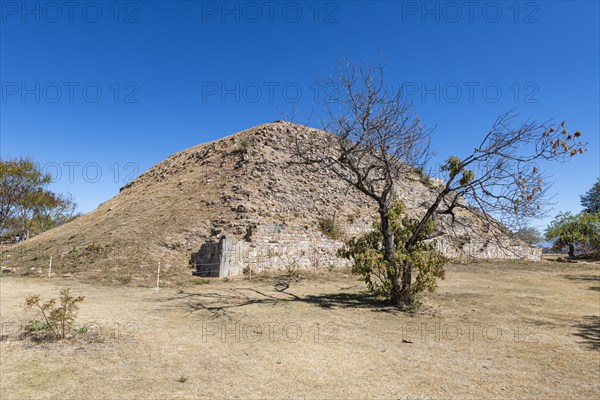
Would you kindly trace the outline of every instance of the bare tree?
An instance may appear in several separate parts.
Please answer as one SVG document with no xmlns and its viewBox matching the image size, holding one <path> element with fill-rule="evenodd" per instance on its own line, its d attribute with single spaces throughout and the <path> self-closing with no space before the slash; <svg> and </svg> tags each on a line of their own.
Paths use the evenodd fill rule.
<svg viewBox="0 0 600 400">
<path fill-rule="evenodd" d="M 329 100 L 328 113 L 322 128 L 333 135 L 298 134 L 296 138 L 296 155 L 298 160 L 308 166 L 328 169 L 350 185 L 374 200 L 378 207 L 383 253 L 391 303 L 395 305 L 411 305 L 415 294 L 412 287 L 412 265 L 404 257 L 400 266 L 397 257 L 398 245 L 391 226 L 390 213 L 398 180 L 404 175 L 424 166 L 431 158 L 429 132 L 413 112 L 411 105 L 404 100 L 400 89 L 392 90 L 385 85 L 382 66 L 356 66 L 346 61 L 333 78 L 321 81 L 322 87 L 328 87 L 333 95 Z M 461 208 L 473 213 L 479 218 L 503 231 L 508 231 L 504 224 L 529 218 L 541 211 L 547 192 L 538 162 L 545 160 L 565 161 L 572 156 L 585 151 L 585 145 L 579 141 L 581 132 L 567 133 L 564 121 L 559 128 L 527 121 L 517 128 L 512 128 L 513 114 L 507 113 L 498 118 L 476 149 L 465 158 L 449 157 L 442 169 L 444 184 L 440 187 L 434 200 L 420 218 L 411 226 L 409 235 L 400 245 L 404 251 L 411 252 L 423 238 L 424 230 L 438 214 L 450 214 L 453 220 L 457 209 Z"/>
</svg>

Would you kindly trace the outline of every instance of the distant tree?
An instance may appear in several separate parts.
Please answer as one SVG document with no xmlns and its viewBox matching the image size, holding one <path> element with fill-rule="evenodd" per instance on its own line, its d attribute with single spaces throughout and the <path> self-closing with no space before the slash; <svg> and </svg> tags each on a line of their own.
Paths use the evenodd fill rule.
<svg viewBox="0 0 600 400">
<path fill-rule="evenodd" d="M 23 239 L 27 239 L 31 233 L 38 233 L 63 223 L 74 215 L 76 204 L 71 196 L 54 193 L 47 188 L 51 181 L 50 175 L 43 174 L 39 167 L 32 159 L 26 157 L 12 160 L 0 160 L 0 232 L 4 232 L 8 229 L 22 235 Z"/>
<path fill-rule="evenodd" d="M 558 250 L 568 246 L 568 257 L 574 257 L 577 245 L 590 244 L 596 246 L 600 245 L 600 213 L 581 213 L 576 216 L 567 211 L 566 213 L 559 213 L 551 223 L 547 229 L 545 235 L 548 240 L 553 241 L 553 247 Z"/>
<path fill-rule="evenodd" d="M 515 232 L 515 236 L 518 238 L 531 245 L 537 244 L 543 241 L 544 237 L 541 232 L 537 229 L 533 227 L 524 227 Z"/>
<path fill-rule="evenodd" d="M 39 190 L 23 198 L 19 205 L 17 217 L 15 219 L 14 227 L 22 232 L 26 238 L 31 234 L 37 234 L 61 225 L 71 220 L 74 216 L 75 210 L 77 205 L 71 195 L 66 195 L 58 194 L 40 188 Z"/>
<path fill-rule="evenodd" d="M 50 175 L 42 173 L 33 161 L 29 158 L 22 158 L 14 160 L 0 160 L 0 232 L 7 227 L 7 223 L 15 217 L 23 203 L 29 198 L 33 197 L 36 192 L 50 183 L 51 179 Z"/>
<path fill-rule="evenodd" d="M 376 235 L 365 238 L 347 253 L 355 259 L 355 270 L 363 275 L 371 289 L 384 292 L 394 306 L 410 306 L 421 289 L 434 287 L 431 282 L 444 275 L 438 255 L 422 246 L 426 233 L 438 214 L 450 214 L 454 220 L 455 209 L 461 208 L 474 214 L 489 226 L 507 230 L 494 216 L 503 216 L 503 222 L 527 220 L 540 213 L 546 192 L 538 163 L 542 161 L 565 161 L 574 155 L 585 152 L 584 143 L 578 142 L 581 132 L 568 133 L 564 122 L 557 128 L 548 123 L 538 124 L 530 120 L 513 128 L 513 115 L 508 113 L 499 117 L 472 152 L 463 158 L 450 156 L 442 167 L 444 182 L 435 198 L 418 218 L 399 221 L 394 216 L 396 181 L 430 160 L 429 145 L 429 134 L 402 95 L 401 91 L 388 88 L 384 83 L 382 67 L 369 65 L 362 67 L 346 62 L 335 76 L 319 83 L 332 95 L 328 102 L 328 114 L 324 117 L 323 129 L 334 134 L 329 137 L 299 133 L 296 137 L 296 155 L 299 162 L 317 169 L 328 169 L 344 181 L 373 200 L 377 207 L 379 218 Z M 375 260 L 366 267 L 357 264 L 361 259 L 361 251 Z M 416 282 L 430 282 L 426 285 L 413 284 L 413 267 L 417 270 Z"/>
<path fill-rule="evenodd" d="M 600 178 L 598 178 L 596 182 L 584 195 L 580 196 L 581 200 L 581 204 L 584 208 L 583 212 L 592 213 L 600 213 Z"/>
</svg>

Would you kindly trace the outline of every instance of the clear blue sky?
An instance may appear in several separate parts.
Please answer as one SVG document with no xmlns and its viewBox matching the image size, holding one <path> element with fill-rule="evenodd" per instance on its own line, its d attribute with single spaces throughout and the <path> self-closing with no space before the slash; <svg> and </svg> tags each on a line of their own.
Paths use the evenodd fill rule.
<svg viewBox="0 0 600 400">
<path fill-rule="evenodd" d="M 95 2 L 41 2 L 1 1 L 0 73 L 1 119 L 0 157 L 31 156 L 56 177 L 53 189 L 74 194 L 81 212 L 88 212 L 117 193 L 120 186 L 176 151 L 289 115 L 295 109 L 298 116 L 312 113 L 315 99 L 325 95 L 313 85 L 314 77 L 327 76 L 343 55 L 358 63 L 374 57 L 385 62 L 388 83 L 404 84 L 417 112 L 429 126 L 435 126 L 432 145 L 441 157 L 467 155 L 498 115 L 514 108 L 522 118 L 566 120 L 570 129 L 582 131 L 589 142 L 589 153 L 568 164 L 547 167 L 554 180 L 555 210 L 580 211 L 579 195 L 591 187 L 599 173 L 599 88 L 600 14 L 598 1 L 576 2 L 543 1 L 525 2 L 433 2 L 411 1 L 387 2 L 203 2 L 199 1 Z"/>
</svg>

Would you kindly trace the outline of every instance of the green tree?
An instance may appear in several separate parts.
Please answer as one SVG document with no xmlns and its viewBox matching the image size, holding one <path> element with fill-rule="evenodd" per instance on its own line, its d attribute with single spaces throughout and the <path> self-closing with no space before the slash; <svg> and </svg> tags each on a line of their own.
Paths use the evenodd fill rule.
<svg viewBox="0 0 600 400">
<path fill-rule="evenodd" d="M 26 157 L 13 160 L 0 160 L 0 232 L 4 233 L 7 228 L 22 235 L 25 240 L 31 235 L 44 231 L 61 224 L 71 219 L 75 211 L 76 203 L 70 195 L 63 195 L 52 192 L 47 188 L 51 181 L 51 176 L 42 172 L 39 167 L 32 159 Z"/>
<path fill-rule="evenodd" d="M 411 305 L 420 286 L 414 287 L 413 269 L 421 270 L 429 265 L 436 276 L 437 258 L 420 252 L 423 235 L 437 215 L 449 214 L 454 222 L 456 209 L 471 213 L 485 224 L 499 232 L 506 232 L 506 225 L 521 223 L 540 215 L 547 198 L 545 180 L 540 171 L 541 163 L 547 161 L 563 162 L 586 151 L 585 144 L 580 141 L 581 132 L 568 133 L 563 120 L 560 126 L 528 120 L 515 126 L 513 113 L 502 114 L 483 135 L 481 142 L 462 158 L 450 156 L 442 168 L 443 183 L 416 222 L 408 224 L 402 232 L 395 230 L 392 210 L 399 182 L 432 159 L 429 150 L 429 134 L 401 91 L 385 85 L 382 66 L 376 65 L 356 66 L 346 61 L 332 78 L 317 82 L 330 93 L 323 128 L 329 135 L 316 134 L 302 129 L 298 130 L 294 141 L 296 162 L 316 171 L 327 169 L 342 181 L 370 198 L 378 213 L 377 233 L 365 240 L 382 240 L 377 247 L 357 244 L 350 251 L 356 261 L 361 249 L 370 257 L 375 257 L 374 265 L 384 269 L 383 284 L 390 301 L 395 306 Z M 354 269 L 367 272 L 366 280 L 374 269 L 365 261 Z"/>
<path fill-rule="evenodd" d="M 582 213 L 575 215 L 569 212 L 559 213 L 551 223 L 546 231 L 546 239 L 553 241 L 555 249 L 561 249 L 567 245 L 569 257 L 575 257 L 576 245 L 591 244 L 595 246 L 600 245 L 600 213 Z"/>
<path fill-rule="evenodd" d="M 543 241 L 544 237 L 540 231 L 536 228 L 532 227 L 524 227 L 515 232 L 515 236 L 525 242 L 531 245 L 537 244 Z"/>
<path fill-rule="evenodd" d="M 42 173 L 32 159 L 28 158 L 21 158 L 13 160 L 0 160 L 0 232 L 7 228 L 7 224 L 16 217 L 24 203 L 35 196 L 35 193 L 46 186 L 51 182 L 51 176 L 47 174 Z"/>
<path fill-rule="evenodd" d="M 597 181 L 584 195 L 580 196 L 581 200 L 581 204 L 584 208 L 584 212 L 591 213 L 600 213 L 600 178 L 598 178 Z"/>
<path fill-rule="evenodd" d="M 400 266 L 407 262 L 418 271 L 415 282 L 411 286 L 411 293 L 413 297 L 424 290 L 433 291 L 436 287 L 438 278 L 443 278 L 445 272 L 443 267 L 447 259 L 434 247 L 433 243 L 423 242 L 435 229 L 435 223 L 431 219 L 420 233 L 415 244 L 409 248 L 406 245 L 419 221 L 407 218 L 405 214 L 405 207 L 400 201 L 394 200 L 389 210 L 389 223 L 394 239 L 394 256 Z M 341 256 L 354 260 L 352 272 L 363 276 L 365 282 L 371 291 L 391 297 L 394 287 L 395 271 L 390 269 L 386 257 L 383 237 L 380 220 L 374 222 L 375 229 L 357 238 L 350 239 L 341 251 Z"/>
<path fill-rule="evenodd" d="M 19 203 L 18 212 L 13 224 L 14 229 L 23 233 L 27 239 L 30 234 L 37 234 L 63 224 L 71 220 L 75 212 L 76 204 L 71 195 L 61 195 L 38 187 L 38 190 L 23 197 Z"/>
</svg>

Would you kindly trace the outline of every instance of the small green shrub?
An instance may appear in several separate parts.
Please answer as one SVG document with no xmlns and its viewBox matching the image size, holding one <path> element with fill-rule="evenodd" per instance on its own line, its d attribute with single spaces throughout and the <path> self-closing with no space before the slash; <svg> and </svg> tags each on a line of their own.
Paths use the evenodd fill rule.
<svg viewBox="0 0 600 400">
<path fill-rule="evenodd" d="M 115 279 L 120 283 L 124 285 L 126 285 L 132 282 L 132 277 L 128 275 L 120 275 L 122 276 L 117 276 Z"/>
<path fill-rule="evenodd" d="M 103 246 L 99 244 L 93 243 L 85 247 L 85 250 L 90 252 L 94 252 L 98 253 L 102 251 L 103 250 Z"/>
<path fill-rule="evenodd" d="M 319 228 L 322 233 L 326 236 L 330 238 L 335 240 L 339 240 L 344 237 L 344 233 L 342 228 L 334 219 L 330 218 L 324 218 L 319 221 Z"/>
<path fill-rule="evenodd" d="M 470 235 L 466 234 L 460 234 L 462 235 L 455 236 L 451 238 L 452 242 L 457 246 L 461 248 L 465 246 L 466 244 L 470 243 L 471 239 Z"/>
<path fill-rule="evenodd" d="M 186 381 L 190 378 L 186 376 L 182 376 L 177 380 L 181 383 L 183 383 L 188 382 Z"/>
<path fill-rule="evenodd" d="M 67 256 L 73 258 L 79 258 L 79 257 L 81 254 L 78 248 L 77 248 L 73 246 L 69 251 L 68 250 Z"/>
<path fill-rule="evenodd" d="M 35 332 L 44 331 L 49 329 L 49 325 L 46 323 L 42 323 L 37 320 L 31 320 L 25 328 L 27 332 Z"/>
<path fill-rule="evenodd" d="M 240 141 L 240 151 L 245 154 L 246 153 L 247 153 L 249 149 L 252 145 L 252 140 L 248 138 L 242 138 Z"/>
<path fill-rule="evenodd" d="M 192 282 L 192 284 L 199 285 L 209 284 L 210 282 L 210 280 L 208 279 L 201 278 L 199 279 L 194 279 Z"/>
<path fill-rule="evenodd" d="M 348 216 L 347 219 L 350 224 L 354 224 L 361 216 L 362 215 L 358 212 L 356 212 Z"/>
</svg>

